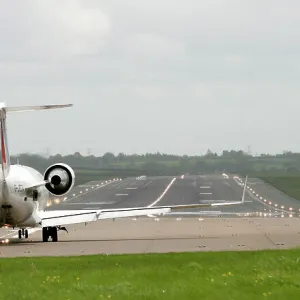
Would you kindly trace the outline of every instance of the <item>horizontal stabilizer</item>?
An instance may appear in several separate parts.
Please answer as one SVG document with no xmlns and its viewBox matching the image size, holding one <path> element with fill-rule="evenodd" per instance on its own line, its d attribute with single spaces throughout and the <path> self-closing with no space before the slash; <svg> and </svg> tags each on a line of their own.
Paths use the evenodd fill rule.
<svg viewBox="0 0 300 300">
<path fill-rule="evenodd" d="M 35 111 L 40 110 L 58 109 L 61 108 L 73 107 L 73 104 L 63 104 L 61 105 L 49 105 L 31 106 L 6 106 L 2 108 L 8 113 L 21 112 Z"/>
</svg>

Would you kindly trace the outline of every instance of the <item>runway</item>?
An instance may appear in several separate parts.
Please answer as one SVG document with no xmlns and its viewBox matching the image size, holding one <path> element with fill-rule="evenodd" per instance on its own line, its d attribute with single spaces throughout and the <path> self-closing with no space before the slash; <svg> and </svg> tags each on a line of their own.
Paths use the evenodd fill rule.
<svg viewBox="0 0 300 300">
<path fill-rule="evenodd" d="M 10 256 L 79 255 L 95 254 L 167 252 L 229 250 L 249 250 L 294 247 L 300 245 L 300 236 L 299 217 L 300 201 L 288 197 L 274 188 L 255 178 L 250 178 L 247 185 L 247 191 L 244 204 L 235 206 L 210 209 L 196 209 L 160 216 L 106 220 L 98 221 L 93 223 L 68 226 L 69 233 L 59 230 L 59 243 L 41 243 L 41 230 L 33 230 L 28 240 L 20 241 L 16 238 L 16 232 L 10 232 L 5 229 L 0 229 L 0 238 L 10 242 L 1 245 L 0 252 L 1 257 Z M 241 199 L 243 188 L 243 179 L 238 177 L 232 177 L 225 179 L 220 175 L 209 175 L 205 176 L 151 177 L 143 179 L 129 178 L 123 180 L 99 181 L 90 182 L 74 188 L 67 196 L 56 200 L 48 209 L 100 209 L 145 206 L 152 206 L 202 203 L 224 201 L 237 201 Z"/>
<path fill-rule="evenodd" d="M 67 197 L 61 198 L 59 205 L 53 205 L 50 209 L 100 209 L 123 208 L 145 206 L 155 206 L 188 204 L 218 202 L 227 201 L 237 201 L 241 200 L 243 188 L 243 179 L 238 177 L 234 178 L 225 179 L 220 175 L 198 175 L 200 176 L 168 177 L 148 177 L 144 180 L 140 180 L 135 178 L 129 178 L 119 181 L 90 182 L 75 188 L 71 191 Z M 244 204 L 235 206 L 206 209 L 192 209 L 172 214 L 181 216 L 208 215 L 247 216 L 267 216 L 296 214 L 300 213 L 300 201 L 291 198 L 269 185 L 256 178 L 249 178 L 247 186 L 248 186 Z"/>
</svg>

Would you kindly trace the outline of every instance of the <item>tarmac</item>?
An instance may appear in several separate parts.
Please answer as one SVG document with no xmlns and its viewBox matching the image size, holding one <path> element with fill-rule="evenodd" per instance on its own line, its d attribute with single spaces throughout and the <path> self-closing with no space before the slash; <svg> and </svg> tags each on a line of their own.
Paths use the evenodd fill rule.
<svg viewBox="0 0 300 300">
<path fill-rule="evenodd" d="M 59 256 L 101 254 L 148 253 L 172 252 L 205 251 L 252 250 L 293 248 L 300 246 L 300 236 L 299 217 L 300 201 L 291 198 L 265 183 L 255 178 L 250 178 L 247 185 L 247 191 L 244 204 L 235 206 L 205 210 L 194 209 L 162 216 L 102 220 L 87 224 L 79 224 L 67 227 L 68 233 L 64 231 L 59 231 L 59 241 L 55 243 L 50 242 L 46 243 L 41 242 L 41 231 L 36 229 L 31 232 L 28 240 L 18 240 L 15 233 L 4 229 L 0 229 L 0 238 L 3 242 L 0 246 L 0 257 L 35 256 Z M 47 209 L 98 209 L 145 206 L 188 204 L 224 201 L 236 201 L 241 199 L 243 187 L 243 179 L 237 177 L 227 179 L 220 175 L 169 177 L 150 177 L 143 180 L 139 178 L 128 178 L 124 180 L 98 181 L 90 182 L 74 188 L 67 196 L 55 200 Z"/>
</svg>

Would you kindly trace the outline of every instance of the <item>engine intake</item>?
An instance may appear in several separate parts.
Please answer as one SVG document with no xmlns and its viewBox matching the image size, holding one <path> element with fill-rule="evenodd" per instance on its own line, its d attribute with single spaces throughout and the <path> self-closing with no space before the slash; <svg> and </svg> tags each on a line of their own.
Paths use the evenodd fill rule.
<svg viewBox="0 0 300 300">
<path fill-rule="evenodd" d="M 66 164 L 61 163 L 57 163 L 57 164 L 52 165 L 45 171 L 44 176 L 44 180 L 49 182 L 45 185 L 45 186 L 51 194 L 55 195 L 56 196 L 61 196 L 69 192 L 74 185 L 75 181 L 75 174 L 72 168 Z"/>
</svg>

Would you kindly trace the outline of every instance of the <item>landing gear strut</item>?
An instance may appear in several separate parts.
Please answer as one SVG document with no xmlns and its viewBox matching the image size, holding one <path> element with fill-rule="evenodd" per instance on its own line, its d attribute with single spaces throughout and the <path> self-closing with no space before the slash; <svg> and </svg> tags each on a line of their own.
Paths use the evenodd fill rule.
<svg viewBox="0 0 300 300">
<path fill-rule="evenodd" d="M 23 228 L 21 229 L 19 229 L 18 232 L 18 238 L 21 239 L 22 239 L 23 236 L 26 240 L 28 237 L 28 230 Z"/>
<path fill-rule="evenodd" d="M 51 237 L 53 242 L 57 242 L 58 241 L 57 228 L 58 227 L 43 227 L 42 232 L 43 243 L 44 242 L 48 242 L 49 237 Z"/>
</svg>

